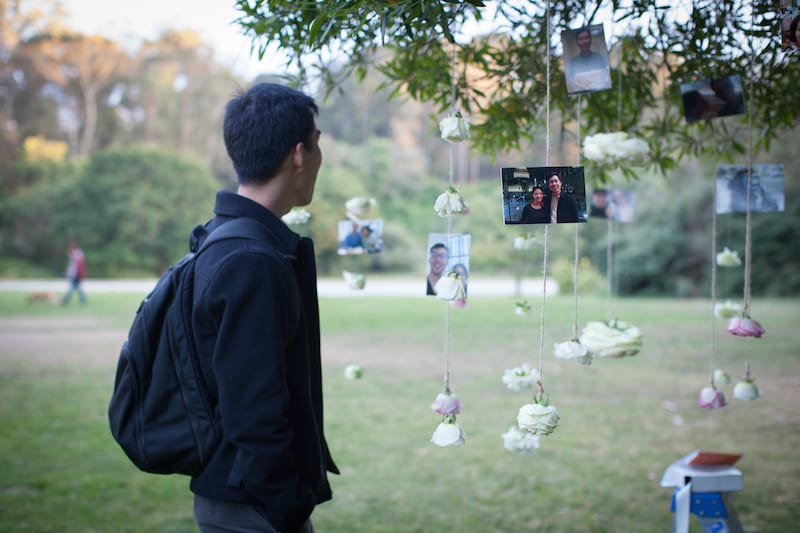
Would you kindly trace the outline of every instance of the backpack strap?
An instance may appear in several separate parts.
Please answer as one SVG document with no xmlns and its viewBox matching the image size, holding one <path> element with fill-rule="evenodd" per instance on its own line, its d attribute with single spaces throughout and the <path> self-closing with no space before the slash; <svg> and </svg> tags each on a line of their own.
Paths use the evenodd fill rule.
<svg viewBox="0 0 800 533">
<path fill-rule="evenodd" d="M 240 217 L 225 223 L 212 231 L 203 242 L 197 250 L 196 255 L 200 253 L 212 244 L 219 241 L 235 238 L 242 238 L 271 243 L 275 243 L 275 238 L 265 225 L 254 219 L 245 217 Z"/>
</svg>

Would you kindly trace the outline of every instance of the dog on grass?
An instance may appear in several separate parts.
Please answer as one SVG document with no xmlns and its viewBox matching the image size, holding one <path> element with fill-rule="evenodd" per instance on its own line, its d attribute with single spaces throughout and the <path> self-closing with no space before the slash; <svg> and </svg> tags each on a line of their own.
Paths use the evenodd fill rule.
<svg viewBox="0 0 800 533">
<path fill-rule="evenodd" d="M 34 292 L 27 295 L 26 299 L 29 304 L 38 303 L 47 303 L 52 305 L 56 305 L 60 303 L 60 299 L 56 293 L 50 292 Z"/>
</svg>

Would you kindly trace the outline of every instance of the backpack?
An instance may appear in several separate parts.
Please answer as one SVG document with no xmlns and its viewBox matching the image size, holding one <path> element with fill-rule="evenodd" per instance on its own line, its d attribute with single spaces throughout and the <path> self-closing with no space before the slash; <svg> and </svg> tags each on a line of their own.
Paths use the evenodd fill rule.
<svg viewBox="0 0 800 533">
<path fill-rule="evenodd" d="M 149 295 L 141 302 L 119 356 L 114 387 L 108 410 L 111 433 L 131 461 L 141 470 L 151 473 L 197 475 L 207 463 L 221 441 L 221 429 L 203 379 L 191 327 L 194 272 L 196 258 L 213 243 L 232 238 L 245 238 L 255 240 L 271 240 L 268 231 L 264 225 L 253 219 L 237 218 L 224 224 L 210 233 L 197 251 L 186 255 L 161 277 Z M 206 229 L 199 225 L 195 232 Z"/>
</svg>

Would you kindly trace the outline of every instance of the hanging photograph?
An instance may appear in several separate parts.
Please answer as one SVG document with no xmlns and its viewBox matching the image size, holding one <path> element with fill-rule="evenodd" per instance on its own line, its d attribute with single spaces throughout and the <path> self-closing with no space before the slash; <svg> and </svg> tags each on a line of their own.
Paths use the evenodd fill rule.
<svg viewBox="0 0 800 533">
<path fill-rule="evenodd" d="M 695 121 L 741 114 L 745 114 L 745 103 L 741 78 L 738 74 L 720 78 L 680 84 L 686 122 L 690 123 Z"/>
<path fill-rule="evenodd" d="M 597 24 L 575 29 L 563 30 L 561 34 L 564 62 L 566 86 L 568 94 L 576 94 L 600 91 L 612 88 L 607 48 L 602 24 Z"/>
<path fill-rule="evenodd" d="M 447 276 L 451 272 L 458 274 L 466 292 L 468 287 L 469 271 L 469 259 L 471 240 L 471 234 L 457 234 L 429 233 L 428 238 L 428 248 L 427 282 L 426 295 L 436 295 L 435 288 L 436 284 L 443 276 Z"/>
<path fill-rule="evenodd" d="M 365 219 L 360 221 L 348 220 L 343 220 L 339 221 L 337 227 L 339 247 L 338 252 L 339 255 L 351 255 L 379 253 L 383 250 L 383 219 Z"/>
<path fill-rule="evenodd" d="M 501 168 L 503 204 L 503 216 L 505 224 L 534 224 L 587 222 L 586 192 L 584 174 L 584 167 L 533 167 Z"/>
<path fill-rule="evenodd" d="M 634 218 L 635 208 L 635 192 L 615 189 L 607 189 L 600 188 L 592 190 L 591 201 L 589 211 L 590 218 L 603 218 L 626 223 L 632 222 Z"/>
<path fill-rule="evenodd" d="M 800 50 L 800 13 L 796 6 L 787 5 L 779 8 L 778 13 L 778 17 L 779 21 L 781 49 L 783 52 L 797 54 Z"/>
<path fill-rule="evenodd" d="M 782 164 L 753 164 L 750 182 L 750 212 L 784 212 L 784 168 Z M 745 213 L 747 209 L 747 167 L 743 165 L 718 165 L 716 172 L 716 210 L 717 214 L 736 213 Z"/>
</svg>

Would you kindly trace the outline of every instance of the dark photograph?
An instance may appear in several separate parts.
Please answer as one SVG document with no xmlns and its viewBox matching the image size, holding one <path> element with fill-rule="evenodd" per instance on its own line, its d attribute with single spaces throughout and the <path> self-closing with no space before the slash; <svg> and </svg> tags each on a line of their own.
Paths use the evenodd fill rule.
<svg viewBox="0 0 800 533">
<path fill-rule="evenodd" d="M 738 74 L 721 78 L 680 84 L 680 87 L 686 121 L 690 123 L 695 121 L 741 114 L 745 114 L 745 103 L 741 78 Z"/>
<path fill-rule="evenodd" d="M 549 224 L 587 222 L 587 212 L 584 167 L 519 167 L 519 168 L 501 168 L 504 224 Z"/>
<path fill-rule="evenodd" d="M 784 210 L 784 168 L 782 164 L 753 164 L 750 180 L 750 212 L 775 212 Z M 746 165 L 718 165 L 716 172 L 716 212 L 719 214 L 747 212 L 748 180 Z"/>
</svg>

